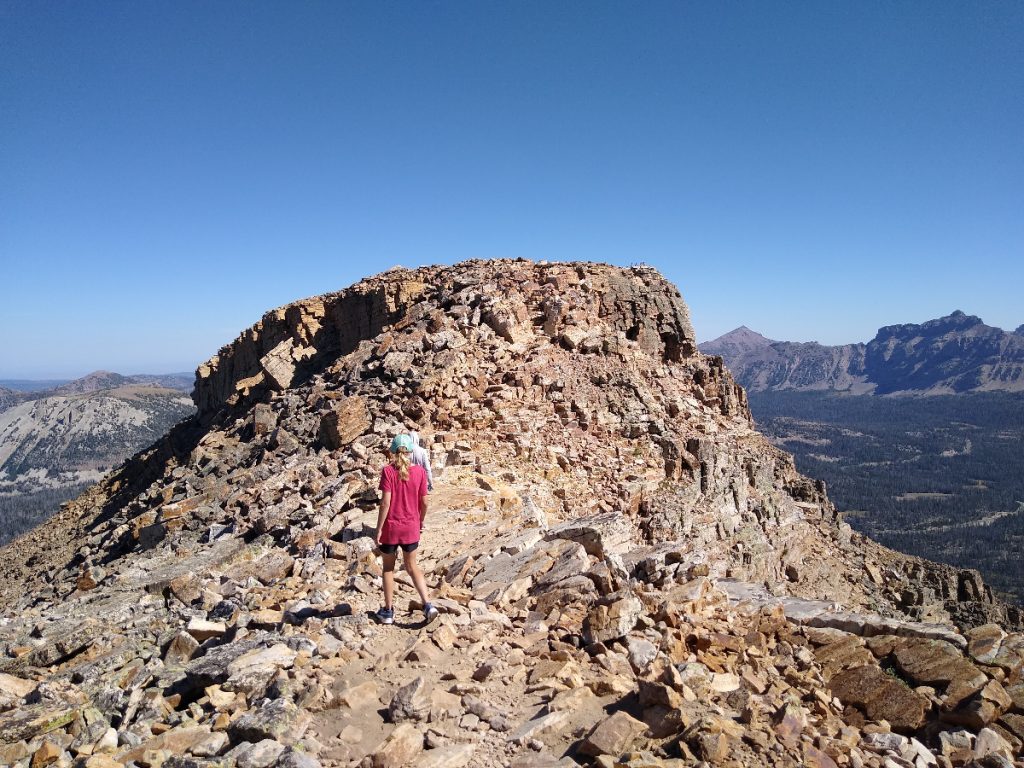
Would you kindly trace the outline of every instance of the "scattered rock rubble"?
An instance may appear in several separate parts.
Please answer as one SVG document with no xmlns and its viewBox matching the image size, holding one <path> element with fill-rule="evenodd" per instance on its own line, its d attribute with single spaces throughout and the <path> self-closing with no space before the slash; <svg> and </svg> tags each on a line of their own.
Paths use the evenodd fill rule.
<svg viewBox="0 0 1024 768">
<path fill-rule="evenodd" d="M 165 768 L 463 767 L 628 766 L 1020 766 L 1024 741 L 1024 644 L 1018 612 L 995 601 L 978 576 L 895 554 L 853 533 L 816 486 L 753 430 L 744 394 L 718 360 L 700 355 L 679 293 L 651 269 L 506 261 L 387 272 L 349 289 L 271 312 L 199 370 L 194 396 L 201 412 L 63 509 L 58 517 L 5 549 L 0 577 L 0 765 Z M 432 452 L 436 484 L 420 560 L 442 617 L 426 628 L 410 581 L 399 573 L 396 625 L 380 627 L 369 619 L 380 598 L 380 567 L 371 540 L 382 449 L 400 427 L 418 427 Z"/>
</svg>

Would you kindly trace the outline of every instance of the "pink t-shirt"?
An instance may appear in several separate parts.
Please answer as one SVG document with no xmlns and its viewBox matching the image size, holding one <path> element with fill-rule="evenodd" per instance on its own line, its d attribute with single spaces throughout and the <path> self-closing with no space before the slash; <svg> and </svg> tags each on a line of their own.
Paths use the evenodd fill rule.
<svg viewBox="0 0 1024 768">
<path fill-rule="evenodd" d="M 409 544 L 420 541 L 420 515 L 419 510 L 420 498 L 428 495 L 427 478 L 425 471 L 419 466 L 410 466 L 408 480 L 402 481 L 396 468 L 388 463 L 382 470 L 379 490 L 391 493 L 391 504 L 380 535 L 380 543 L 385 544 Z"/>
</svg>

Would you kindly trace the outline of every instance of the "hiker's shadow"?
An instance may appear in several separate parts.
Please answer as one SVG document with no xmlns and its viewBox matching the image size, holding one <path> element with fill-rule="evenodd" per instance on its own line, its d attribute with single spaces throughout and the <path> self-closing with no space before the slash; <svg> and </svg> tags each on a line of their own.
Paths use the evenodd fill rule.
<svg viewBox="0 0 1024 768">
<path fill-rule="evenodd" d="M 396 614 L 394 621 L 390 626 L 402 629 L 413 630 L 419 630 L 427 627 L 429 623 L 427 619 L 423 618 L 418 620 L 414 620 L 410 617 L 401 620 Z M 370 621 L 381 626 L 385 626 L 377 617 L 374 611 L 367 610 L 365 614 Z"/>
<path fill-rule="evenodd" d="M 347 603 L 340 603 L 330 607 L 318 607 L 308 606 L 299 611 L 295 612 L 285 620 L 289 623 L 298 624 L 304 623 L 308 619 L 314 618 L 321 620 L 327 620 L 337 618 L 349 617 L 353 615 L 352 606 Z"/>
</svg>

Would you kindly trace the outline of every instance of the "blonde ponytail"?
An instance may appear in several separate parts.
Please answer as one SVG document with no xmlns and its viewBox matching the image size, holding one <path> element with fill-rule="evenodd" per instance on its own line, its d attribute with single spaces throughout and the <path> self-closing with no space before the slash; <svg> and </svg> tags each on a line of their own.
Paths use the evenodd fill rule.
<svg viewBox="0 0 1024 768">
<path fill-rule="evenodd" d="M 394 456 L 393 465 L 397 468 L 401 481 L 407 481 L 409 477 L 409 470 L 411 462 L 410 453 L 405 450 L 400 449 Z"/>
</svg>

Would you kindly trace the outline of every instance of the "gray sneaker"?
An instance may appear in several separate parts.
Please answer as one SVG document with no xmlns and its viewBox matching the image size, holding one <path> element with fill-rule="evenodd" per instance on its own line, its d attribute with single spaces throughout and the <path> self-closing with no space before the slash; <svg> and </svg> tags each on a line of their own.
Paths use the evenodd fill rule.
<svg viewBox="0 0 1024 768">
<path fill-rule="evenodd" d="M 373 618 L 380 624 L 390 625 L 394 623 L 394 609 L 383 607 L 373 614 Z"/>
<path fill-rule="evenodd" d="M 427 624 L 434 622 L 439 616 L 439 611 L 430 603 L 424 604 L 423 612 Z"/>
</svg>

